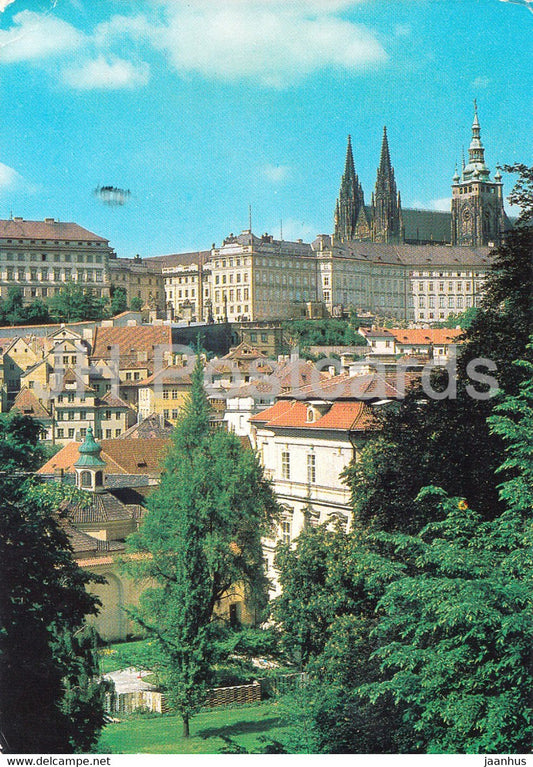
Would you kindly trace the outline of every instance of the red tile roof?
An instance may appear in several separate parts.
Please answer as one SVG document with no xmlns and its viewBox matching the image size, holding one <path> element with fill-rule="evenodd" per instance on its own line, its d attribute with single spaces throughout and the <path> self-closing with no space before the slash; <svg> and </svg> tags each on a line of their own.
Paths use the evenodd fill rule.
<svg viewBox="0 0 533 767">
<path fill-rule="evenodd" d="M 74 223 L 68 222 L 61 222 L 50 219 L 42 221 L 24 220 L 18 219 L 0 220 L 0 238 L 21 239 L 29 239 L 79 241 L 96 241 L 108 244 L 107 240 Z"/>
<path fill-rule="evenodd" d="M 12 410 L 17 411 L 24 415 L 38 419 L 46 420 L 51 418 L 51 414 L 38 399 L 33 391 L 24 387 L 20 391 L 16 396 Z"/>
<path fill-rule="evenodd" d="M 460 329 L 436 328 L 415 328 L 413 329 L 391 329 L 390 333 L 394 335 L 397 343 L 419 345 L 443 345 L 457 343 L 457 339 L 464 334 L 464 330 Z"/>
<path fill-rule="evenodd" d="M 315 421 L 308 421 L 309 403 L 293 400 L 279 400 L 274 405 L 251 418 L 251 422 L 259 426 L 264 425 L 268 428 L 272 427 L 308 429 L 314 430 L 319 429 L 339 431 L 365 431 L 373 427 L 372 409 L 362 401 L 340 402 L 334 402 L 331 406 L 323 415 L 319 414 Z"/>
</svg>

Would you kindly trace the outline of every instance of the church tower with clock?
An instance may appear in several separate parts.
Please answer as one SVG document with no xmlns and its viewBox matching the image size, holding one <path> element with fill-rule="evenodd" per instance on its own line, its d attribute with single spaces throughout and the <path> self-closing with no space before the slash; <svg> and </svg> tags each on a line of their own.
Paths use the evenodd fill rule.
<svg viewBox="0 0 533 767">
<path fill-rule="evenodd" d="M 452 245 L 479 246 L 497 246 L 501 241 L 503 232 L 509 225 L 505 215 L 503 204 L 503 186 L 501 174 L 497 171 L 492 181 L 490 177 L 490 172 L 485 163 L 484 149 L 480 136 L 480 128 L 476 104 L 469 153 L 468 165 L 463 163 L 461 177 L 456 170 L 452 185 L 452 224 L 451 241 Z"/>
</svg>

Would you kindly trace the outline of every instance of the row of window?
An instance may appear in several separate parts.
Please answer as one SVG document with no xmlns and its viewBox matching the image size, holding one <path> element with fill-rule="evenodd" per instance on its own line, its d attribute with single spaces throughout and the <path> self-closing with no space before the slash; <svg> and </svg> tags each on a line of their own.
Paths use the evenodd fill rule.
<svg viewBox="0 0 533 767">
<path fill-rule="evenodd" d="M 418 285 L 418 290 L 420 291 L 429 290 L 429 292 L 435 292 L 434 283 L 432 282 L 427 283 L 419 282 Z M 455 285 L 455 289 L 458 293 L 463 291 L 463 283 L 458 281 Z M 438 292 L 445 292 L 445 282 L 438 282 Z M 447 292 L 454 292 L 454 282 L 447 282 Z M 472 283 L 466 282 L 464 285 L 465 292 L 469 292 L 472 288 Z"/>
<path fill-rule="evenodd" d="M 2 278 L 9 281 L 13 280 L 22 281 L 48 281 L 52 280 L 56 282 L 74 280 L 81 282 L 103 282 L 103 270 L 98 270 L 94 272 L 91 270 L 78 270 L 74 273 L 68 268 L 61 270 L 57 269 L 52 272 L 47 269 L 38 270 L 33 268 L 28 271 L 21 269 L 11 269 L 8 267 L 2 275 Z"/>
<path fill-rule="evenodd" d="M 220 291 L 216 290 L 214 295 L 215 297 L 215 302 L 218 303 L 222 300 L 223 301 L 226 299 L 231 302 L 245 300 L 249 300 L 249 289 L 245 287 L 242 291 L 239 287 L 238 289 L 231 289 L 228 291 Z"/>
<path fill-rule="evenodd" d="M 57 428 L 56 435 L 57 439 L 63 439 L 67 438 L 72 440 L 75 438 L 76 430 L 75 428 L 70 428 L 66 429 L 62 428 Z M 96 429 L 95 436 L 98 440 L 103 438 L 109 439 L 113 438 L 113 429 Z M 79 434 L 82 439 L 86 438 L 87 428 L 82 428 L 78 430 Z M 122 429 L 114 429 L 114 437 L 119 437 L 122 432 Z"/>
<path fill-rule="evenodd" d="M 0 252 L 0 260 L 13 261 L 24 261 L 29 260 L 31 263 L 36 261 L 41 262 L 52 261 L 56 263 L 63 261 L 67 263 L 74 261 L 80 263 L 102 263 L 102 255 L 98 254 L 80 254 L 56 253 L 52 254 L 44 253 L 30 253 L 28 259 L 26 258 L 27 254 L 19 252 Z"/>
<path fill-rule="evenodd" d="M 174 420 L 178 418 L 179 410 L 177 409 L 168 410 L 170 409 L 164 409 L 163 411 L 163 415 L 165 419 L 170 419 L 170 418 L 174 419 Z"/>
<path fill-rule="evenodd" d="M 87 411 L 81 410 L 77 412 L 73 410 L 66 411 L 58 410 L 56 412 L 56 417 L 58 421 L 63 420 L 69 420 L 67 421 L 78 420 L 83 421 L 87 419 Z M 105 420 L 111 420 L 114 418 L 120 418 L 122 414 L 119 412 L 114 412 L 107 410 L 101 414 L 101 418 Z"/>
<path fill-rule="evenodd" d="M 309 453 L 307 456 L 307 482 L 313 485 L 316 481 L 316 457 L 314 453 Z M 291 472 L 290 453 L 287 451 L 282 451 L 281 456 L 281 477 L 286 480 L 291 480 Z"/>
<path fill-rule="evenodd" d="M 215 275 L 215 284 L 227 284 L 227 280 L 229 284 L 234 284 L 234 274 L 230 273 L 229 275 L 224 274 L 220 275 Z M 236 272 L 235 276 L 235 283 L 248 282 L 249 280 L 249 276 L 248 272 L 242 273 L 242 281 L 241 278 L 241 274 Z"/>
<path fill-rule="evenodd" d="M 448 308 L 455 308 L 462 309 L 466 306 L 467 308 L 472 306 L 472 297 L 470 296 L 462 297 L 464 296 L 448 296 L 447 305 Z M 427 300 L 427 308 L 436 308 L 436 296 L 429 296 Z M 438 296 L 438 308 L 446 308 L 446 296 Z M 426 296 L 419 296 L 418 303 L 419 308 L 426 308 Z"/>
</svg>

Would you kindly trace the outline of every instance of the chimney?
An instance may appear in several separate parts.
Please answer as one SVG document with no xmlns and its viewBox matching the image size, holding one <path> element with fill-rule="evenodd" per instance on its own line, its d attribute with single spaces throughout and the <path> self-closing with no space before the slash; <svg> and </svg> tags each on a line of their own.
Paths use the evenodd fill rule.
<svg viewBox="0 0 533 767">
<path fill-rule="evenodd" d="M 46 218 L 45 217 L 44 222 L 48 224 L 52 224 L 55 223 L 55 219 L 53 218 Z"/>
</svg>

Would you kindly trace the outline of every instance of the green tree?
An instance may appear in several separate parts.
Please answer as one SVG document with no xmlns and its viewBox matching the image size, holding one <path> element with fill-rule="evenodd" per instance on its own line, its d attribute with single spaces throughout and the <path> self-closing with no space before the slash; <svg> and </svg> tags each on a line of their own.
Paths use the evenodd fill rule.
<svg viewBox="0 0 533 767">
<path fill-rule="evenodd" d="M 137 311 L 135 312 L 141 311 L 142 307 L 142 299 L 139 297 L 135 296 L 131 298 L 130 305 L 130 309 L 133 311 Z"/>
<path fill-rule="evenodd" d="M 359 692 L 374 702 L 392 696 L 404 709 L 403 719 L 410 724 L 415 735 L 414 749 L 431 753 L 521 753 L 529 749 L 533 732 L 533 719 L 527 705 L 533 681 L 531 662 L 533 627 L 531 616 L 533 530 L 531 521 L 520 512 L 508 510 L 495 520 L 484 522 L 480 515 L 470 510 L 462 499 L 447 497 L 441 489 L 427 488 L 421 493 L 421 502 L 433 501 L 445 519 L 428 525 L 415 536 L 391 535 L 390 541 L 395 550 L 400 549 L 409 572 L 388 586 L 378 606 L 382 615 L 371 637 L 382 646 L 370 657 L 380 661 L 384 679 L 359 688 Z"/>
<path fill-rule="evenodd" d="M 127 294 L 125 288 L 118 286 L 112 285 L 110 291 L 110 304 L 109 309 L 111 316 L 115 316 L 127 310 Z"/>
<path fill-rule="evenodd" d="M 458 327 L 464 330 L 470 327 L 476 316 L 478 311 L 476 307 L 470 307 L 463 312 L 449 314 L 447 318 L 441 322 L 433 323 L 433 327 L 454 329 Z"/>
<path fill-rule="evenodd" d="M 277 504 L 255 454 L 243 449 L 237 437 L 224 431 L 210 429 L 208 403 L 203 386 L 203 370 L 199 357 L 194 370 L 191 395 L 173 435 L 173 443 L 167 458 L 160 487 L 150 498 L 149 511 L 138 532 L 128 538 L 128 549 L 138 557 L 126 565 L 138 577 L 153 579 L 156 585 L 143 591 L 138 609 L 131 613 L 154 640 L 159 654 L 158 664 L 170 701 L 183 718 L 184 735 L 189 736 L 189 719 L 204 702 L 207 688 L 213 677 L 212 663 L 215 656 L 217 620 L 214 606 L 234 587 L 241 586 L 247 595 L 248 605 L 260 615 L 266 603 L 267 583 L 264 571 L 261 536 L 267 532 L 277 513 Z"/>
<path fill-rule="evenodd" d="M 105 311 L 105 306 L 106 300 L 101 298 L 96 297 L 92 288 L 83 288 L 83 286 L 73 281 L 69 281 L 61 289 L 59 293 L 51 297 L 48 301 L 48 305 L 51 316 L 57 321 L 74 322 L 86 320 L 98 320 L 103 318 Z"/>
<path fill-rule="evenodd" d="M 51 506 L 33 483 L 32 474 L 41 462 L 38 446 L 39 426 L 30 418 L 14 415 L 0 417 L 0 574 L 2 586 L 0 593 L 0 728 L 5 741 L 3 747 L 6 752 L 47 753 L 65 753 L 88 750 L 95 742 L 103 723 L 102 688 L 94 678 L 92 642 L 84 623 L 86 614 L 96 614 L 98 601 L 85 590 L 95 578 L 80 569 L 74 561 L 69 543 L 60 521 Z"/>
</svg>

